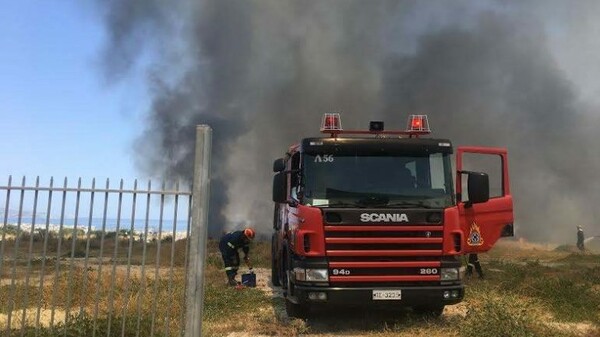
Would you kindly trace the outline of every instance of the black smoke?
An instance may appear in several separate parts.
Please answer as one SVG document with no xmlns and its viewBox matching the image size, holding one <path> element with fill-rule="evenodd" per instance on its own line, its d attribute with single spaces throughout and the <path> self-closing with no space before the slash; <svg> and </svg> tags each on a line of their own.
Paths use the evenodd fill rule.
<svg viewBox="0 0 600 337">
<path fill-rule="evenodd" d="M 575 224 L 592 224 L 598 213 L 592 202 L 600 195 L 599 189 L 591 182 L 600 163 L 592 150 L 598 139 L 591 126 L 599 124 L 589 115 L 589 106 L 580 101 L 576 85 L 567 77 L 555 57 L 550 37 L 554 20 L 532 15 L 545 6 L 545 1 L 511 5 L 498 2 L 347 1 L 308 2 L 204 0 L 177 3 L 157 0 L 125 2 L 98 2 L 105 14 L 109 40 L 103 57 L 108 80 L 117 79 L 138 68 L 146 69 L 153 102 L 147 116 L 146 130 L 135 144 L 139 166 L 149 175 L 191 182 L 195 124 L 209 124 L 214 129 L 210 224 L 211 232 L 248 223 L 268 233 L 272 214 L 270 186 L 272 160 L 283 155 L 288 146 L 302 137 L 316 135 L 322 112 L 341 111 L 345 128 L 363 127 L 369 120 L 384 119 L 390 127 L 402 128 L 408 113 L 427 113 L 436 136 L 452 139 L 455 145 L 505 146 L 509 148 L 512 189 L 515 201 L 518 235 L 535 240 L 564 240 L 559 236 L 574 233 Z"/>
</svg>

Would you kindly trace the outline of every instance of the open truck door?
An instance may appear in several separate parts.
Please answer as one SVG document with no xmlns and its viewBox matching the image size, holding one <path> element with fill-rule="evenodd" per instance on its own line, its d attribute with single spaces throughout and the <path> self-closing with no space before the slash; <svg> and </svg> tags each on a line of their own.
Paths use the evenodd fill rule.
<svg viewBox="0 0 600 337">
<path fill-rule="evenodd" d="M 464 253 L 472 253 L 485 252 L 491 249 L 499 238 L 503 236 L 513 236 L 513 204 L 509 184 L 507 152 L 506 148 L 474 147 L 458 147 L 456 157 L 456 187 L 460 226 L 463 232 L 463 240 L 462 245 Z M 476 170 L 470 170 L 469 164 L 465 167 L 465 155 L 482 158 L 488 168 L 495 173 L 492 179 L 493 185 L 490 191 L 488 172 Z"/>
</svg>

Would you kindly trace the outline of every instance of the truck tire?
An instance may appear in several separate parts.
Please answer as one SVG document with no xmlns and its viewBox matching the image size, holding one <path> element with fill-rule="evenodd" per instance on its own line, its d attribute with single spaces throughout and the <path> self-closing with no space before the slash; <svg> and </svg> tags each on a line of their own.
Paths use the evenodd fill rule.
<svg viewBox="0 0 600 337">
<path fill-rule="evenodd" d="M 272 270 L 271 271 L 271 277 L 272 285 L 275 286 L 279 286 L 281 285 L 281 281 L 279 275 L 278 259 L 276 258 L 276 254 L 275 239 L 273 236 L 272 242 L 271 263 Z"/>
<path fill-rule="evenodd" d="M 419 315 L 421 315 L 429 317 L 438 317 L 442 315 L 444 309 L 444 305 L 440 305 L 438 306 L 421 306 L 413 307 L 413 311 Z"/>
<path fill-rule="evenodd" d="M 282 289 L 287 290 L 288 290 L 289 283 L 287 270 L 288 266 L 287 262 L 288 260 L 287 255 L 287 251 L 288 251 L 287 247 L 284 247 L 283 250 L 282 254 L 280 256 L 279 263 L 278 268 L 279 266 L 279 276 L 278 278 L 280 282 Z M 288 292 L 284 292 L 285 295 Z"/>
<path fill-rule="evenodd" d="M 309 310 L 308 306 L 300 304 L 296 304 L 286 299 L 285 301 L 286 303 L 286 310 L 288 317 L 292 318 L 296 318 L 303 319 L 307 318 L 309 314 Z"/>
</svg>

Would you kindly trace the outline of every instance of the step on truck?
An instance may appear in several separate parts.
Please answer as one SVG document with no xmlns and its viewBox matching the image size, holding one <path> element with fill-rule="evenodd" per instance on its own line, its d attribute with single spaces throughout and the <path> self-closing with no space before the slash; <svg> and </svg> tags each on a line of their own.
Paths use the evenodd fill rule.
<svg viewBox="0 0 600 337">
<path fill-rule="evenodd" d="M 458 147 L 455 154 L 450 140 L 425 137 L 430 133 L 427 115 L 409 115 L 406 131 L 386 131 L 382 121 L 371 121 L 368 130 L 343 130 L 339 113 L 325 113 L 321 126 L 322 137 L 305 138 L 289 148 L 284 157 L 275 160 L 273 166 L 274 232 L 272 238 L 272 283 L 283 288 L 287 312 L 290 317 L 307 317 L 311 308 L 328 306 L 387 307 L 409 307 L 418 312 L 440 315 L 445 306 L 461 302 L 464 296 L 460 256 L 488 251 L 501 236 L 513 236 L 513 205 L 509 185 L 507 151 L 503 148 L 477 147 Z M 493 157 L 493 169 L 498 177 L 490 195 L 490 178 L 487 172 L 463 169 L 463 158 L 469 155 Z M 452 154 L 456 160 L 453 169 Z"/>
</svg>

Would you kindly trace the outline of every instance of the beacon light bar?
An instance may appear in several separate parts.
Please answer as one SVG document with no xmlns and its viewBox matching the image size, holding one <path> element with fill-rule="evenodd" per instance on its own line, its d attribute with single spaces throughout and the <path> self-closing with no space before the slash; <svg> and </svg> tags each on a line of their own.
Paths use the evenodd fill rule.
<svg viewBox="0 0 600 337">
<path fill-rule="evenodd" d="M 412 137 L 417 137 L 421 135 L 425 135 L 431 133 L 426 115 L 410 115 L 408 122 L 407 129 L 403 131 L 384 131 L 384 125 L 383 121 L 370 121 L 369 130 L 342 130 L 340 113 L 325 113 L 323 116 L 320 131 L 323 133 L 330 134 L 332 138 L 336 138 L 339 134 L 351 134 L 396 135 Z"/>
<path fill-rule="evenodd" d="M 407 132 L 430 132 L 429 125 L 427 117 L 427 115 L 410 115 L 408 119 Z"/>
<path fill-rule="evenodd" d="M 342 131 L 341 119 L 339 113 L 325 113 L 322 119 L 321 128 L 320 127 L 321 132 Z"/>
</svg>

